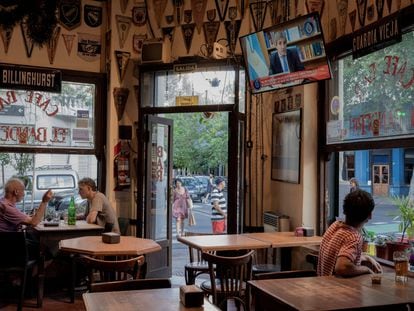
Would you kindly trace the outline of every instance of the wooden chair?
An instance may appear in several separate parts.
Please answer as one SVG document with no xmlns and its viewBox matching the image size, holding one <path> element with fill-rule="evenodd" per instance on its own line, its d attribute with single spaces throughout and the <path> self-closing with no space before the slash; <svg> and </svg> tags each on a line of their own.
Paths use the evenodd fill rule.
<svg viewBox="0 0 414 311">
<path fill-rule="evenodd" d="M 145 277 L 146 269 L 146 265 L 144 256 L 140 256 L 126 259 L 122 259 L 114 258 L 113 260 L 107 259 L 94 258 L 86 255 L 82 255 L 75 260 L 85 266 L 88 271 L 88 288 L 90 291 L 92 284 L 99 282 L 118 281 L 123 280 L 143 278 Z"/>
<path fill-rule="evenodd" d="M 185 281 L 187 285 L 191 285 L 195 284 L 195 281 L 198 276 L 202 274 L 209 274 L 208 264 L 202 257 L 202 252 L 190 246 L 188 247 L 189 253 L 189 262 L 184 266 L 185 274 Z M 185 232 L 185 236 L 209 235 L 212 235 L 212 233 Z"/>
<path fill-rule="evenodd" d="M 166 288 L 171 288 L 171 283 L 170 279 L 166 278 L 155 278 L 153 279 L 137 279 L 127 280 L 108 282 L 97 283 L 91 284 L 90 288 L 90 292 L 99 292 L 116 291 L 139 290 L 147 289 Z"/>
<path fill-rule="evenodd" d="M 29 258 L 29 249 L 25 231 L 19 232 L 0 232 L 0 244 L 3 250 L 3 254 L 0 257 L 0 272 L 6 276 L 9 275 L 18 275 L 20 278 L 20 295 L 17 310 L 22 310 L 22 308 L 25 296 L 25 291 L 29 277 L 32 270 L 35 266 L 43 265 L 45 260 L 41 257 L 35 259 Z M 37 307 L 41 307 L 43 300 L 43 289 L 44 275 L 38 275 L 36 276 L 37 282 Z"/>
<path fill-rule="evenodd" d="M 248 306 L 246 303 L 246 281 L 251 280 L 252 256 L 255 251 L 250 251 L 243 255 L 232 257 L 226 257 L 208 253 L 203 253 L 203 259 L 208 262 L 209 269 L 210 281 L 206 281 L 201 284 L 201 288 L 208 294 L 211 294 L 213 298 L 213 303 L 223 310 L 227 310 L 227 304 L 228 300 L 235 300 L 238 311 L 242 305 L 244 310 L 247 310 Z"/>
</svg>

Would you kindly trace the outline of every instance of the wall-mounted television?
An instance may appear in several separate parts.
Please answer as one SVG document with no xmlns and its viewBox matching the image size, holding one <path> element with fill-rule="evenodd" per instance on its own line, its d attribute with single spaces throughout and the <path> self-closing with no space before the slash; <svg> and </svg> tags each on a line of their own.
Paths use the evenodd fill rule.
<svg viewBox="0 0 414 311">
<path fill-rule="evenodd" d="M 247 77 L 251 91 L 254 94 L 324 80 L 331 78 L 331 72 L 329 62 L 325 52 L 324 38 L 318 13 L 311 13 L 270 27 L 257 32 L 240 37 L 240 42 L 244 58 L 247 71 Z"/>
</svg>

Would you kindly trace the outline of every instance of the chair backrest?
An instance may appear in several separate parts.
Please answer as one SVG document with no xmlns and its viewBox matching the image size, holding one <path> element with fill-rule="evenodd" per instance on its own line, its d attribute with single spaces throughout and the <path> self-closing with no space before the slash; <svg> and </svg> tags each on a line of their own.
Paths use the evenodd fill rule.
<svg viewBox="0 0 414 311">
<path fill-rule="evenodd" d="M 118 217 L 118 221 L 121 235 L 124 236 L 126 236 L 128 232 L 130 222 L 129 218 L 122 217 Z"/>
<path fill-rule="evenodd" d="M 100 271 L 100 281 L 104 281 L 125 280 L 129 278 L 136 279 L 139 275 L 139 268 L 145 264 L 144 256 L 140 256 L 127 259 L 119 260 L 107 260 L 90 257 L 91 256 L 81 255 L 77 260 L 87 268 L 89 272 L 89 278 L 90 284 L 95 283 L 94 274 L 94 270 Z"/>
<path fill-rule="evenodd" d="M 3 251 L 8 253 L 0 256 L 0 268 L 5 269 L 13 267 L 25 267 L 28 261 L 28 251 L 26 238 L 26 234 L 23 230 L 18 232 L 0 232 L 0 244 Z"/>
<path fill-rule="evenodd" d="M 221 256 L 209 253 L 203 253 L 203 259 L 208 262 L 213 300 L 214 304 L 220 307 L 230 299 L 235 299 L 242 303 L 245 308 L 245 295 L 246 281 L 251 279 L 252 257 L 254 251 L 250 251 L 243 255 L 232 257 Z"/>
<path fill-rule="evenodd" d="M 190 262 L 199 262 L 203 261 L 202 256 L 202 252 L 199 250 L 190 246 L 188 248 L 189 252 L 189 256 Z M 186 231 L 184 235 L 187 236 L 192 236 L 209 235 L 213 235 L 213 233 L 206 233 L 192 232 Z"/>
<path fill-rule="evenodd" d="M 274 272 L 264 273 L 260 273 L 253 275 L 253 278 L 257 280 L 272 279 L 293 278 L 308 277 L 312 277 L 317 276 L 317 274 L 315 270 L 292 270 L 290 271 L 284 271 Z"/>
<path fill-rule="evenodd" d="M 147 289 L 166 288 L 171 288 L 171 283 L 170 279 L 166 278 L 156 278 L 152 279 L 139 279 L 118 281 L 97 283 L 91 284 L 90 288 L 90 292 L 99 292 L 116 291 L 139 290 Z"/>
</svg>

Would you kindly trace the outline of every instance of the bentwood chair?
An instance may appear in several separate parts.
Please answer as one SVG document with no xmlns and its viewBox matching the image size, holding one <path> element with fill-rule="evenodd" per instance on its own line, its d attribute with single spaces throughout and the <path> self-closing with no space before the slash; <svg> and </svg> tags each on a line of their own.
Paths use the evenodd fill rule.
<svg viewBox="0 0 414 311">
<path fill-rule="evenodd" d="M 85 266 L 88 272 L 88 289 L 90 290 L 93 284 L 100 282 L 116 281 L 132 279 L 144 278 L 146 271 L 146 265 L 144 256 L 140 256 L 131 258 L 118 260 L 117 258 L 111 260 L 89 257 L 91 256 L 82 255 L 76 260 L 84 266 Z"/>
<path fill-rule="evenodd" d="M 185 265 L 184 269 L 185 275 L 185 281 L 187 285 L 191 285 L 195 284 L 195 281 L 198 276 L 202 274 L 209 274 L 208 264 L 202 257 L 202 252 L 199 250 L 190 246 L 188 247 L 189 253 L 189 262 Z M 212 233 L 185 232 L 185 236 L 209 235 L 212 235 Z"/>
<path fill-rule="evenodd" d="M 211 294 L 213 298 L 213 303 L 222 310 L 227 310 L 227 304 L 229 300 L 233 300 L 235 303 L 238 311 L 242 305 L 243 310 L 248 310 L 246 290 L 246 282 L 251 279 L 252 257 L 254 251 L 251 251 L 239 256 L 229 257 L 221 256 L 209 253 L 203 253 L 203 259 L 208 262 L 209 269 L 210 281 L 206 281 L 201 284 L 201 288 L 208 294 Z"/>
<path fill-rule="evenodd" d="M 29 247 L 25 231 L 19 232 L 0 232 L 0 242 L 3 252 L 0 258 L 0 274 L 4 275 L 4 279 L 11 276 L 19 276 L 20 282 L 20 297 L 19 297 L 17 310 L 22 310 L 22 308 L 25 296 L 25 291 L 27 283 L 30 278 L 30 274 L 35 266 L 43 265 L 43 257 L 33 259 L 29 257 Z M 43 299 L 43 289 L 44 275 L 37 274 L 36 278 L 37 280 L 37 307 L 41 307 Z"/>
</svg>

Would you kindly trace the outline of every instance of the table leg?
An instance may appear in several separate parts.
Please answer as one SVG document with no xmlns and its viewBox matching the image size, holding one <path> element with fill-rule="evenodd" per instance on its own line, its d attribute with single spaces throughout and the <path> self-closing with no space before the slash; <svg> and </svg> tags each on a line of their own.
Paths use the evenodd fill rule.
<svg viewBox="0 0 414 311">
<path fill-rule="evenodd" d="M 71 272 L 71 276 L 70 293 L 70 302 L 73 303 L 74 303 L 75 299 L 75 294 L 76 276 L 76 271 L 77 273 L 76 266 L 76 259 L 74 254 L 71 254 L 70 256 Z"/>
<path fill-rule="evenodd" d="M 281 248 L 281 271 L 287 271 L 291 270 L 291 265 L 292 257 L 291 253 L 292 249 L 291 247 L 285 247 Z"/>
</svg>

